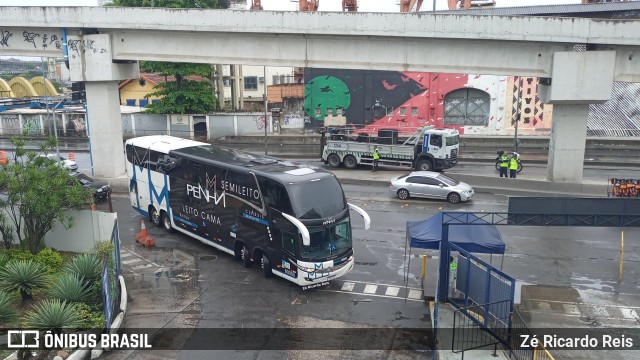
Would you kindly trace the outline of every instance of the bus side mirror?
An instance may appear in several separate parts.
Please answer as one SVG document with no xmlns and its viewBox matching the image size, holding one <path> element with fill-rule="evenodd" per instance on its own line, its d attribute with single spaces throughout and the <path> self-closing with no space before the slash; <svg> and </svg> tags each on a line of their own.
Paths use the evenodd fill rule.
<svg viewBox="0 0 640 360">
<path fill-rule="evenodd" d="M 363 217 L 365 224 L 365 230 L 368 230 L 370 227 L 370 217 L 366 211 L 365 211 L 361 208 L 354 205 L 350 203 L 348 203 L 349 208 L 355 211 Z"/>
<path fill-rule="evenodd" d="M 306 226 L 296 218 L 283 212 L 282 211 L 282 215 L 294 225 L 296 226 L 302 235 L 303 245 L 306 246 L 310 246 L 310 235 Z"/>
</svg>

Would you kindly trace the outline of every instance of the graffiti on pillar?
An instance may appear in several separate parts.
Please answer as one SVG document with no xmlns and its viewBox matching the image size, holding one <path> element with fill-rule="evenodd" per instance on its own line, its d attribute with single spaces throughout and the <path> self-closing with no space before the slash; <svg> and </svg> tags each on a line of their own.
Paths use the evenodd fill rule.
<svg viewBox="0 0 640 360">
<path fill-rule="evenodd" d="M 48 34 L 44 34 L 42 38 L 42 47 L 45 49 L 53 44 L 56 48 L 57 49 L 61 51 L 62 47 L 57 35 L 54 34 L 50 36 Z"/>
<path fill-rule="evenodd" d="M 38 49 L 37 48 L 37 46 L 35 40 L 36 37 L 40 37 L 40 34 L 24 31 L 23 33 L 24 41 L 33 44 L 34 48 Z"/>
<path fill-rule="evenodd" d="M 69 50 L 72 54 L 71 53 L 72 58 L 76 58 L 78 56 L 82 53 L 83 54 L 88 51 L 91 53 L 106 53 L 106 48 L 102 48 L 94 47 L 95 41 L 91 39 L 81 40 L 73 40 L 69 39 L 67 43 Z"/>
<path fill-rule="evenodd" d="M 14 34 L 9 31 L 4 30 L 0 30 L 0 45 L 5 46 L 9 46 L 8 42 L 9 38 L 13 36 L 13 35 Z"/>
</svg>

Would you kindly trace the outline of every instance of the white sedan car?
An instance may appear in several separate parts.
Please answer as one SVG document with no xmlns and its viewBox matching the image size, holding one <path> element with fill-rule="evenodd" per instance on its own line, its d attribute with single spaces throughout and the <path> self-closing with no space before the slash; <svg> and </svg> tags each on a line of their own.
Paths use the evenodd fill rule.
<svg viewBox="0 0 640 360">
<path fill-rule="evenodd" d="M 423 171 L 418 171 L 391 179 L 390 191 L 394 192 L 400 199 L 405 200 L 411 197 L 419 197 L 440 199 L 444 199 L 454 204 L 463 201 L 471 200 L 474 195 L 474 190 L 470 185 L 451 178 L 437 172 Z"/>
<path fill-rule="evenodd" d="M 73 171 L 75 171 L 79 168 L 76 162 L 65 158 L 56 154 L 48 154 L 46 155 L 37 155 L 40 157 L 46 158 L 52 161 L 57 163 L 65 169 Z"/>
</svg>

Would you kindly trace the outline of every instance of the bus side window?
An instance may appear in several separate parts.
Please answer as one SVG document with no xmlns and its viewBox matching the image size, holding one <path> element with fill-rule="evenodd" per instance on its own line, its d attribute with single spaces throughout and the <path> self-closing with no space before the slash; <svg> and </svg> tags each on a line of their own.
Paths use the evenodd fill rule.
<svg viewBox="0 0 640 360">
<path fill-rule="evenodd" d="M 134 160 L 133 162 L 134 157 L 134 153 L 133 146 L 128 144 L 127 146 L 126 144 L 126 157 L 127 161 L 133 164 L 134 164 Z"/>
</svg>

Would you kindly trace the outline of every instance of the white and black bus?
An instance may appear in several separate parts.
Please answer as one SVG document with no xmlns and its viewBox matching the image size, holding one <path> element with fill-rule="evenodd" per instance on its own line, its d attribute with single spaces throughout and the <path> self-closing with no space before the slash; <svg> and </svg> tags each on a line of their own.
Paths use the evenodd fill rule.
<svg viewBox="0 0 640 360">
<path fill-rule="evenodd" d="M 360 208 L 347 203 L 340 183 L 332 173 L 319 168 L 264 156 L 259 156 L 195 141 L 162 135 L 133 138 L 126 141 L 126 170 L 128 175 L 130 196 L 132 207 L 156 224 L 170 230 L 175 229 L 234 256 L 247 267 L 260 262 L 265 276 L 274 274 L 305 287 L 312 287 L 343 275 L 351 270 L 354 264 L 350 209 L 359 213 L 365 219 L 365 229 L 369 227 L 370 220 L 368 214 Z"/>
</svg>

